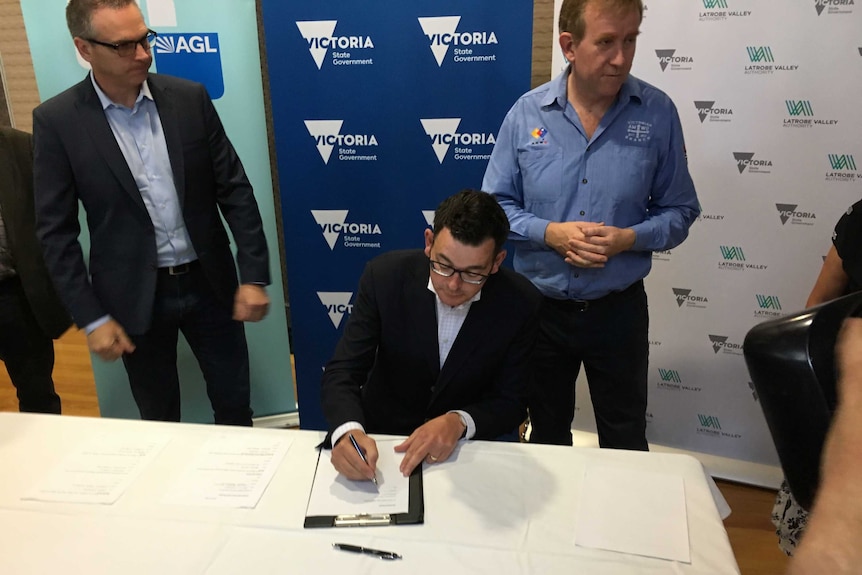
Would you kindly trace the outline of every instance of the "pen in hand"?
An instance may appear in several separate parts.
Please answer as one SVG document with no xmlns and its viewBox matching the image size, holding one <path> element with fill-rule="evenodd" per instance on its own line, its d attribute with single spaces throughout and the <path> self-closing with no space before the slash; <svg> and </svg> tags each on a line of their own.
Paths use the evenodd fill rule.
<svg viewBox="0 0 862 575">
<path fill-rule="evenodd" d="M 365 455 L 359 445 L 356 441 L 352 433 L 347 435 L 351 443 L 364 463 L 368 466 L 368 461 Z M 376 471 L 371 479 L 373 483 L 377 486 L 379 486 L 376 476 Z"/>
<path fill-rule="evenodd" d="M 333 543 L 333 548 L 344 551 L 366 554 L 374 556 L 384 560 L 391 560 L 402 559 L 402 556 L 393 552 L 384 551 L 360 546 L 342 543 Z"/>
</svg>

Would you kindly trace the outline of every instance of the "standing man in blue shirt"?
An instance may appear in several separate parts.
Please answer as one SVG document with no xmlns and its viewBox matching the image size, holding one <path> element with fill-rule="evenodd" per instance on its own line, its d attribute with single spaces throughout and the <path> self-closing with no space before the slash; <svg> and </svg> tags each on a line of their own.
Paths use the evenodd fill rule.
<svg viewBox="0 0 862 575">
<path fill-rule="evenodd" d="M 575 412 L 574 384 L 582 362 L 585 367 L 602 447 L 647 450 L 646 425 L 648 350 L 648 312 L 643 280 L 651 268 L 651 251 L 672 249 L 683 241 L 700 208 L 687 166 L 681 126 L 676 109 L 667 94 L 630 75 L 643 10 L 642 0 L 565 0 L 559 13 L 560 46 L 570 65 L 557 78 L 523 95 L 504 119 L 484 178 L 483 189 L 495 195 L 510 219 L 515 269 L 530 278 L 545 297 L 534 357 L 535 383 L 528 397 L 533 442 L 572 445 L 571 424 Z"/>
<path fill-rule="evenodd" d="M 203 85 L 149 72 L 156 33 L 148 29 L 136 0 L 70 0 L 66 9 L 67 24 L 79 54 L 93 69 L 81 82 L 37 107 L 33 112 L 35 148 L 34 170 L 37 231 L 52 280 L 76 324 L 86 331 L 89 349 L 105 361 L 123 360 L 142 419 L 179 421 L 180 395 L 176 363 L 178 330 L 183 332 L 203 372 L 216 423 L 251 426 L 248 352 L 242 321 L 259 321 L 267 313 L 269 300 L 264 287 L 269 283 L 268 254 L 259 211 L 247 176 Z M 78 202 L 86 211 L 91 243 L 87 268 L 79 240 Z M 237 250 L 236 267 L 222 217 L 230 228 Z"/>
</svg>

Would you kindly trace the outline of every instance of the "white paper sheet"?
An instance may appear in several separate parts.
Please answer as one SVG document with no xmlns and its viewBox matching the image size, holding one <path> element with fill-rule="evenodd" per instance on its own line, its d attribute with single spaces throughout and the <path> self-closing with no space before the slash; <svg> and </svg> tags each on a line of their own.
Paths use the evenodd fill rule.
<svg viewBox="0 0 862 575">
<path fill-rule="evenodd" d="M 691 563 L 684 485 L 682 477 L 627 468 L 593 465 L 587 465 L 577 517 L 575 543 L 581 546 Z"/>
<path fill-rule="evenodd" d="M 377 487 L 370 481 L 352 481 L 339 474 L 331 463 L 331 451 L 323 449 L 319 460 L 306 513 L 307 516 L 331 516 L 353 514 L 386 514 L 407 513 L 409 506 L 409 478 L 403 477 L 398 468 L 404 454 L 394 452 L 394 448 L 401 440 L 377 441 L 378 457 L 376 476 L 378 483 Z"/>
<path fill-rule="evenodd" d="M 114 504 L 141 472 L 158 454 L 170 440 L 170 436 L 135 433 L 98 435 L 76 448 L 33 489 L 21 498 L 25 500 L 98 504 Z"/>
<path fill-rule="evenodd" d="M 252 434 L 237 436 L 219 435 L 208 440 L 199 450 L 182 473 L 168 489 L 162 501 L 169 504 L 242 508 L 255 508 L 292 442 L 285 432 L 285 437 L 275 437 L 271 435 L 256 436 Z"/>
</svg>

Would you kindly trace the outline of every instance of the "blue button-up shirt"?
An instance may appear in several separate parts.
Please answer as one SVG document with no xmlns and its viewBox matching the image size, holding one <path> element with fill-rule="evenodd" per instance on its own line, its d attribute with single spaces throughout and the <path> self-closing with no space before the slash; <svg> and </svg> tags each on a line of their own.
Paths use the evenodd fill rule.
<svg viewBox="0 0 862 575">
<path fill-rule="evenodd" d="M 500 129 L 483 182 L 483 190 L 495 194 L 510 220 L 515 269 L 529 278 L 547 296 L 559 299 L 595 299 L 626 288 L 650 272 L 652 250 L 668 250 L 682 243 L 700 210 L 694 186 L 687 167 L 681 124 L 674 103 L 660 90 L 630 75 L 613 104 L 589 139 L 576 112 L 567 99 L 567 70 L 554 79 L 522 96 L 508 113 Z M 602 222 L 606 225 L 633 229 L 637 235 L 633 248 L 610 258 L 603 268 L 589 269 L 573 267 L 543 241 L 548 223 L 567 221 Z"/>
<path fill-rule="evenodd" d="M 197 258 L 185 225 L 174 181 L 164 133 L 157 108 L 145 81 L 132 109 L 113 102 L 93 80 L 95 88 L 114 136 L 133 176 L 154 227 L 156 242 L 158 267 L 174 266 L 196 260 Z"/>
</svg>

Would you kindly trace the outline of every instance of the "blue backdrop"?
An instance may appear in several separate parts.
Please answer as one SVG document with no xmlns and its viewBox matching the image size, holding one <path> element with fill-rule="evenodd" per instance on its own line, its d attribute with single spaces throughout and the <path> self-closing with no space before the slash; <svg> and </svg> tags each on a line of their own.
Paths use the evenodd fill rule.
<svg viewBox="0 0 862 575">
<path fill-rule="evenodd" d="M 529 89 L 531 67 L 532 2 L 528 0 L 456 2 L 423 0 L 400 3 L 373 0 L 357 3 L 329 0 L 306 3 L 262 0 L 280 186 L 301 424 L 306 429 L 325 429 L 319 401 L 319 380 L 350 312 L 355 289 L 365 262 L 386 250 L 421 247 L 429 214 L 442 199 L 465 187 L 479 188 L 501 121 L 517 97 Z"/>
</svg>

